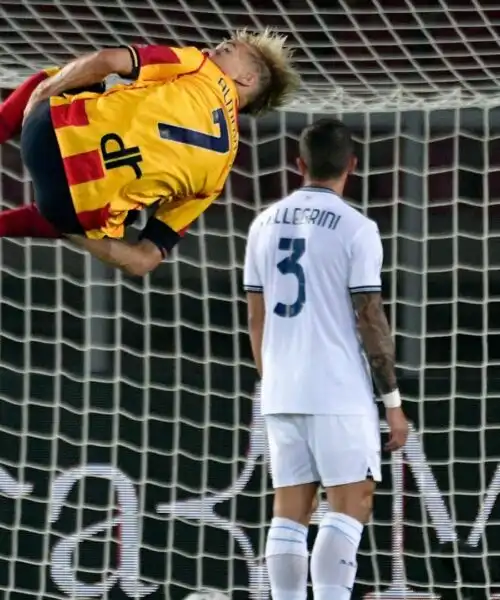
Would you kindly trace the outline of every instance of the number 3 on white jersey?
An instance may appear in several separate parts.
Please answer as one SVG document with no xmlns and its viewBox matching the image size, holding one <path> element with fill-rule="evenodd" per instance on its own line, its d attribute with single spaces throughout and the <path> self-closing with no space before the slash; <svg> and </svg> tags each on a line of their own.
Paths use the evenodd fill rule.
<svg viewBox="0 0 500 600">
<path fill-rule="evenodd" d="M 298 291 L 297 298 L 293 304 L 284 304 L 280 302 L 276 303 L 274 308 L 274 312 L 277 316 L 289 318 L 290 317 L 295 317 L 300 314 L 306 301 L 305 273 L 302 266 L 299 261 L 304 254 L 306 249 L 306 240 L 303 238 L 280 238 L 278 246 L 278 250 L 290 252 L 287 256 L 277 263 L 277 267 L 282 275 L 292 275 L 296 277 L 298 285 Z"/>
</svg>

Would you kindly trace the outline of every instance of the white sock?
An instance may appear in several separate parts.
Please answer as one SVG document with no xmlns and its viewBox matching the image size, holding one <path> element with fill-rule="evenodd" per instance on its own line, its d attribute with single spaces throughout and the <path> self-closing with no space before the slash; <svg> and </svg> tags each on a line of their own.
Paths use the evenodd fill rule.
<svg viewBox="0 0 500 600">
<path fill-rule="evenodd" d="M 325 515 L 320 524 L 311 557 L 311 576 L 313 587 L 313 595 L 315 600 L 350 600 L 355 579 L 357 567 L 356 557 L 363 529 L 363 525 L 355 519 L 340 513 L 330 512 Z"/>
<path fill-rule="evenodd" d="M 267 536 L 266 551 L 266 560 L 271 589 L 272 600 L 307 600 L 307 578 L 308 570 L 307 527 L 288 519 L 274 517 L 271 522 L 271 526 Z"/>
</svg>

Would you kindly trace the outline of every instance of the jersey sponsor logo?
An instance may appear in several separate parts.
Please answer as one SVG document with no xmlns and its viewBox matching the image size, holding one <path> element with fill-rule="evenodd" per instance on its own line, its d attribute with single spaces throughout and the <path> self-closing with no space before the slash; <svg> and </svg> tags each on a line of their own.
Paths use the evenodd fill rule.
<svg viewBox="0 0 500 600">
<path fill-rule="evenodd" d="M 127 147 L 121 137 L 114 133 L 105 134 L 101 139 L 100 146 L 103 159 L 106 170 L 111 170 L 124 167 L 131 167 L 137 179 L 142 178 L 142 171 L 139 164 L 143 161 L 141 152 L 138 146 Z"/>
</svg>

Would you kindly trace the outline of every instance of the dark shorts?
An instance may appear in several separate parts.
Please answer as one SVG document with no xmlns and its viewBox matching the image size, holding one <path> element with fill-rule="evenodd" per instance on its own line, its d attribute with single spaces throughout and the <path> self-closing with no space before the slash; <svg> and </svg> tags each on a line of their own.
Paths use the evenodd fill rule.
<svg viewBox="0 0 500 600">
<path fill-rule="evenodd" d="M 36 106 L 30 114 L 23 126 L 21 137 L 21 149 L 22 159 L 31 177 L 34 190 L 35 203 L 40 213 L 59 231 L 64 234 L 84 234 L 84 230 L 77 217 L 71 196 L 56 135 L 52 123 L 49 100 Z M 133 224 L 138 219 L 139 211 L 135 210 L 130 210 L 125 221 L 126 226 Z"/>
<path fill-rule="evenodd" d="M 35 203 L 40 213 L 59 231 L 66 234 L 83 234 L 83 229 L 78 220 L 73 204 L 55 132 L 52 123 L 49 100 L 36 106 L 30 114 L 23 126 L 21 137 L 21 149 L 22 159 L 31 177 L 34 190 Z"/>
</svg>

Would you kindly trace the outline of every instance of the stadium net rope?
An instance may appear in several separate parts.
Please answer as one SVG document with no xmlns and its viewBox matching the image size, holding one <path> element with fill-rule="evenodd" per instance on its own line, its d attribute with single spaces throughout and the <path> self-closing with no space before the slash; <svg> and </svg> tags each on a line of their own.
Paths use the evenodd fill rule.
<svg viewBox="0 0 500 600">
<path fill-rule="evenodd" d="M 210 46 L 234 29 L 272 27 L 289 34 L 303 78 L 303 91 L 285 111 L 257 122 L 242 119 L 240 153 L 224 196 L 191 230 L 171 261 L 145 280 L 132 280 L 110 271 L 63 243 L 2 240 L 0 380 L 0 589 L 5 600 L 72 598 L 183 598 L 198 590 L 213 589 L 237 600 L 269 598 L 263 553 L 272 500 L 266 464 L 266 450 L 246 332 L 241 273 L 246 232 L 255 212 L 300 184 L 294 164 L 299 129 L 322 114 L 340 114 L 354 130 L 360 162 L 345 195 L 379 223 L 385 246 L 384 284 L 388 310 L 397 339 L 401 384 L 414 427 L 404 453 L 384 458 L 384 477 L 360 553 L 355 597 L 459 597 L 458 587 L 477 593 L 498 581 L 491 563 L 500 557 L 497 498 L 500 487 L 498 397 L 500 264 L 497 218 L 500 193 L 499 43 L 500 3 L 491 1 L 349 0 L 52 0 L 4 0 L 0 6 L 0 81 L 6 92 L 31 72 L 99 47 L 139 42 Z M 32 192 L 20 159 L 17 141 L 1 147 L 1 197 L 4 208 L 30 201 Z M 316 524 L 326 506 L 322 502 L 313 520 Z"/>
</svg>

